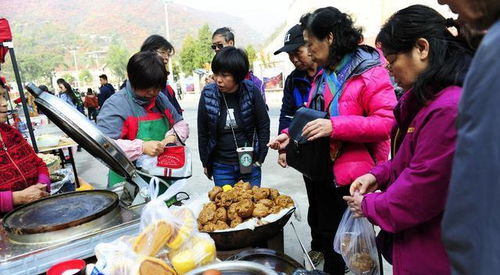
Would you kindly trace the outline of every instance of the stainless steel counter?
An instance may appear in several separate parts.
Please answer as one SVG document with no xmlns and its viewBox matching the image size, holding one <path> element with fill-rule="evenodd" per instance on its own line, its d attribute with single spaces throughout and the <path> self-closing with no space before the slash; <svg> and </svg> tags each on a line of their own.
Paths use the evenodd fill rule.
<svg viewBox="0 0 500 275">
<path fill-rule="evenodd" d="M 142 210 L 142 205 L 131 209 L 119 208 L 118 213 L 98 229 L 89 228 L 82 233 L 73 236 L 69 236 L 60 241 L 50 243 L 26 244 L 18 243 L 13 241 L 8 238 L 8 234 L 0 224 L 0 274 L 7 274 L 11 275 L 18 274 L 37 274 L 45 272 L 53 265 L 64 260 L 77 258 L 82 259 L 88 258 L 94 256 L 94 249 L 97 244 L 103 242 L 110 242 L 124 235 L 133 235 L 138 234 L 139 230 L 140 214 Z"/>
</svg>

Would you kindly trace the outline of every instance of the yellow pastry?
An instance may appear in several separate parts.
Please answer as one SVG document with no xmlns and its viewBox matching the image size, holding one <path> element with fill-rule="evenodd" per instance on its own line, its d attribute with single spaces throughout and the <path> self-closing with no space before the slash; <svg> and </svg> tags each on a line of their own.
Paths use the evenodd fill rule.
<svg viewBox="0 0 500 275">
<path fill-rule="evenodd" d="M 166 244 L 169 249 L 175 250 L 182 246 L 185 241 L 189 239 L 195 227 L 195 220 L 192 212 L 188 209 L 183 208 L 173 214 L 180 219 L 178 220 L 182 221 L 182 225 L 176 230 L 175 230 L 171 237 Z"/>
<path fill-rule="evenodd" d="M 176 275 L 177 273 L 169 266 L 163 261 L 159 259 L 152 257 L 145 257 L 141 259 L 138 270 L 138 275 L 152 275 L 150 274 L 159 275 Z"/>
<path fill-rule="evenodd" d="M 133 242 L 133 251 L 139 254 L 148 256 L 152 256 L 156 255 L 159 250 L 163 247 L 172 235 L 174 231 L 173 225 L 164 220 L 158 220 L 145 228 Z"/>
<path fill-rule="evenodd" d="M 178 274 L 182 274 L 186 273 L 190 271 L 196 267 L 196 262 L 195 258 L 191 249 L 185 249 L 187 250 L 180 251 L 173 256 L 170 260 L 172 265 Z"/>
</svg>

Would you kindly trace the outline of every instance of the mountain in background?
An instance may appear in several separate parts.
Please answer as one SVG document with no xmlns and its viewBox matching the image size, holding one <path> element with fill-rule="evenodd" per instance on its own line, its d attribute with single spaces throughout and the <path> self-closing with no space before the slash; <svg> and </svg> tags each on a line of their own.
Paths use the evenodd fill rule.
<svg viewBox="0 0 500 275">
<path fill-rule="evenodd" d="M 73 0 L 29 0 L 17 1 L 11 0 L 2 2 L 2 10 L 0 17 L 5 17 L 9 20 L 14 32 L 14 42 L 17 33 L 21 35 L 31 29 L 39 29 L 42 33 L 44 24 L 56 25 L 60 31 L 60 37 L 51 37 L 46 39 L 53 39 L 52 43 L 63 43 L 65 36 L 77 35 L 90 40 L 93 45 L 90 50 L 97 50 L 108 45 L 111 38 L 118 38 L 132 52 L 138 50 L 144 39 L 151 34 L 159 34 L 165 36 L 165 12 L 163 0 L 93 0 L 89 1 Z M 228 26 L 234 30 L 236 38 L 236 45 L 242 47 L 251 44 L 257 47 L 264 42 L 265 38 L 237 17 L 220 12 L 207 12 L 174 3 L 169 3 L 169 17 L 171 41 L 178 52 L 186 36 L 190 35 L 196 37 L 201 25 L 208 24 L 213 32 L 217 27 Z M 52 44 L 49 40 L 43 44 Z"/>
</svg>

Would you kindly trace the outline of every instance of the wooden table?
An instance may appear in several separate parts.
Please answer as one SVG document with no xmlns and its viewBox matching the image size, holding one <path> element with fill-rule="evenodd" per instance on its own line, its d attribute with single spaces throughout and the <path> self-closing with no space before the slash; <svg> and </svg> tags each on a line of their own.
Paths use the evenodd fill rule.
<svg viewBox="0 0 500 275">
<path fill-rule="evenodd" d="M 46 147 L 39 147 L 39 151 L 40 153 L 53 151 L 58 151 L 59 155 L 61 159 L 62 163 L 61 163 L 63 167 L 66 162 L 64 155 L 63 149 L 68 148 L 69 156 L 69 160 L 73 168 L 74 175 L 75 179 L 76 187 L 77 189 L 80 185 L 77 172 L 73 154 L 72 150 L 70 147 L 76 146 L 78 145 L 75 141 L 70 138 L 61 138 L 60 142 L 56 146 Z"/>
</svg>

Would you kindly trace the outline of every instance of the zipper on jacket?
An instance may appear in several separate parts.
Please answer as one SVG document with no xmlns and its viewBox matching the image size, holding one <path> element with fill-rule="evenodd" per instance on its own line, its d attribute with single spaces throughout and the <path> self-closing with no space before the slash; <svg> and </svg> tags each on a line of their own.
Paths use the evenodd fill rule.
<svg viewBox="0 0 500 275">
<path fill-rule="evenodd" d="M 398 127 L 396 131 L 396 132 L 393 142 L 393 147 L 391 153 L 391 159 L 394 158 L 396 151 L 396 146 L 399 136 L 400 132 L 400 128 Z"/>
<path fill-rule="evenodd" d="M 3 149 L 10 160 L 14 165 L 22 177 L 27 187 L 28 183 L 25 177 L 20 169 L 10 155 L 6 146 L 6 145 L 1 136 L 0 135 L 0 140 L 2 143 L 2 145 Z"/>
</svg>

